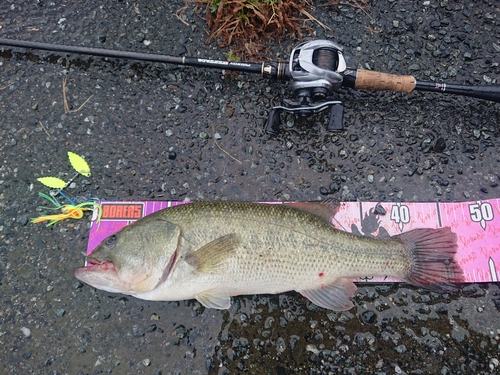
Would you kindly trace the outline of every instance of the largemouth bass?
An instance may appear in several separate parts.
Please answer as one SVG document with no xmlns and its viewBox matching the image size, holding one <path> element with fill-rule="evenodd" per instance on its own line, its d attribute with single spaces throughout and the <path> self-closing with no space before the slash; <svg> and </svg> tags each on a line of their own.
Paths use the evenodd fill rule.
<svg viewBox="0 0 500 375">
<path fill-rule="evenodd" d="M 329 221 L 336 210 L 322 203 L 282 204 L 268 204 L 225 202 L 199 202 L 167 208 L 145 217 L 105 239 L 87 258 L 87 266 L 75 270 L 75 277 L 101 290 L 131 295 L 144 300 L 176 301 L 196 298 L 202 305 L 210 308 L 229 309 L 231 296 L 255 294 L 274 294 L 295 290 L 318 306 L 337 311 L 350 309 L 353 305 L 351 299 L 357 286 L 348 278 L 370 276 L 394 276 L 414 285 L 439 290 L 451 291 L 455 283 L 463 281 L 463 271 L 454 259 L 457 248 L 456 236 L 449 228 L 431 229 L 417 229 L 385 239 L 377 239 L 354 235 L 334 228 Z"/>
</svg>

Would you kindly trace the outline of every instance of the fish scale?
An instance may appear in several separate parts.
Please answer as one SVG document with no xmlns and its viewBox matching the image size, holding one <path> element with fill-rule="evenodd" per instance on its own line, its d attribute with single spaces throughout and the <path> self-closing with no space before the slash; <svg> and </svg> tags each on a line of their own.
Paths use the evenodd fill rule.
<svg viewBox="0 0 500 375">
<path fill-rule="evenodd" d="M 89 256 L 90 267 L 76 270 L 76 277 L 98 288 L 151 300 L 179 300 L 195 298 L 207 307 L 229 308 L 231 296 L 243 294 L 279 293 L 291 290 L 298 291 L 317 305 L 334 310 L 345 310 L 352 307 L 351 298 L 357 287 L 347 278 L 386 275 L 400 278 L 416 285 L 444 290 L 451 289 L 451 284 L 463 280 L 463 272 L 454 261 L 456 249 L 456 236 L 449 228 L 433 229 L 418 229 L 386 239 L 380 239 L 358 236 L 334 228 L 330 222 L 334 209 L 325 209 L 328 205 L 320 203 L 301 204 L 297 206 L 284 204 L 262 204 L 242 202 L 199 202 L 164 209 L 142 219 L 118 232 L 112 241 L 105 240 Z"/>
</svg>

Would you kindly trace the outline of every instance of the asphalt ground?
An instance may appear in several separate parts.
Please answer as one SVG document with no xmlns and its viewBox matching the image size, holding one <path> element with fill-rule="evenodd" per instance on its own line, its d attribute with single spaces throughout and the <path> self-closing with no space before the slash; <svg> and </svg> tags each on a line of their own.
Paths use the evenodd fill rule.
<svg viewBox="0 0 500 375">
<path fill-rule="evenodd" d="M 498 198 L 499 104 L 465 97 L 419 92 L 408 94 L 341 89 L 336 97 L 344 102 L 344 132 L 328 134 L 323 116 L 284 119 L 281 133 L 272 137 L 263 131 L 270 108 L 292 96 L 287 85 L 252 75 L 229 75 L 217 70 L 56 53 L 7 47 L 0 49 L 0 338 L 0 372 L 16 374 L 207 374 L 365 374 L 491 374 L 499 372 L 500 294 L 498 283 L 468 284 L 456 294 L 439 294 L 400 284 L 359 286 L 351 312 L 335 313 L 315 308 L 298 294 L 235 297 L 230 311 L 206 310 L 193 300 L 176 303 L 149 302 L 99 291 L 76 281 L 72 271 L 83 264 L 88 235 L 88 220 L 60 222 L 50 228 L 28 222 L 45 202 L 37 194 L 48 190 L 35 180 L 40 176 L 73 177 L 66 151 L 83 154 L 93 170 L 92 177 L 75 179 L 67 194 L 121 200 L 194 200 L 303 201 L 324 199 L 374 201 L 465 201 Z M 311 14 L 332 30 L 309 21 L 316 34 L 310 38 L 331 39 L 343 45 L 349 66 L 414 76 L 421 80 L 473 85 L 497 84 L 500 10 L 496 1 L 392 1 L 371 1 L 369 13 L 349 6 L 316 8 Z M 183 1 L 91 1 L 67 2 L 4 0 L 0 6 L 0 37 L 61 44 L 220 59 L 228 50 L 206 43 L 205 21 L 190 8 L 183 14 L 188 27 L 175 16 Z M 269 38 L 269 59 L 286 60 L 297 40 L 286 36 L 280 41 Z M 69 112 L 65 114 L 62 90 L 64 77 Z"/>
</svg>

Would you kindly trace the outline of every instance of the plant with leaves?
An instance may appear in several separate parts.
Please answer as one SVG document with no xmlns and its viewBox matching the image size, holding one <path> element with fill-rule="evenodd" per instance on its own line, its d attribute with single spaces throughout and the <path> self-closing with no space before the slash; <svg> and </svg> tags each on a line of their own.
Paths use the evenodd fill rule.
<svg viewBox="0 0 500 375">
<path fill-rule="evenodd" d="M 294 35 L 301 40 L 303 30 L 310 34 L 313 30 L 304 24 L 303 12 L 311 5 L 305 0 L 290 1 L 278 0 L 266 0 L 262 1 L 250 0 L 222 0 L 220 1 L 208 1 L 206 11 L 207 26 L 211 33 L 207 41 L 217 40 L 219 47 L 227 47 L 236 41 L 242 54 L 249 56 L 256 56 L 264 49 L 267 38 L 263 40 L 262 35 L 279 39 L 286 34 Z"/>
<path fill-rule="evenodd" d="M 191 25 L 182 18 L 182 13 L 194 4 L 194 9 L 199 13 L 203 12 L 209 34 L 207 43 L 215 39 L 219 47 L 231 47 L 233 54 L 247 60 L 261 60 L 267 57 L 267 45 L 270 39 L 280 39 L 285 36 L 290 36 L 294 39 L 303 40 L 303 33 L 313 35 L 313 28 L 308 26 L 308 22 L 314 22 L 320 25 L 324 30 L 331 30 L 328 26 L 322 23 L 311 14 L 315 8 L 311 0 L 184 0 L 185 5 L 177 11 L 177 17 L 187 26 Z M 367 0 L 324 0 L 317 6 L 324 7 L 336 7 L 340 4 L 354 7 L 363 10 L 366 14 L 369 5 Z"/>
<path fill-rule="evenodd" d="M 307 0 L 296 0 L 292 1 L 278 0 L 185 0 L 185 6 L 176 13 L 179 19 L 188 25 L 180 16 L 191 4 L 195 4 L 195 11 L 200 12 L 204 8 L 205 17 L 210 34 L 207 41 L 216 40 L 219 47 L 234 46 L 233 55 L 242 58 L 249 58 L 262 59 L 266 53 L 266 42 L 270 37 L 279 39 L 283 36 L 293 34 L 300 39 L 303 31 L 312 32 L 311 28 L 303 24 L 308 18 L 305 14 L 310 15 L 305 8 L 313 8 Z"/>
</svg>

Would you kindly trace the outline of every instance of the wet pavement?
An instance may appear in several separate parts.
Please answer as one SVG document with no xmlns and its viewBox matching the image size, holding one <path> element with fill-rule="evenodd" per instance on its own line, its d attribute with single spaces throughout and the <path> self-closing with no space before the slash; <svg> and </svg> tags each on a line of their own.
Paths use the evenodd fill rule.
<svg viewBox="0 0 500 375">
<path fill-rule="evenodd" d="M 102 199 L 300 201 L 323 199 L 377 201 L 460 201 L 499 198 L 499 104 L 469 98 L 430 93 L 397 94 L 341 90 L 338 95 L 345 108 L 343 133 L 327 133 L 322 116 L 305 119 L 286 117 L 282 132 L 274 137 L 263 132 L 269 109 L 292 95 L 286 85 L 249 75 L 225 75 L 215 70 L 7 48 L 0 49 L 0 341 L 0 373 L 11 374 L 294 374 L 494 374 L 500 370 L 500 291 L 498 283 L 469 284 L 453 295 L 435 293 L 401 284 L 359 286 L 352 311 L 335 313 L 314 307 L 298 294 L 235 297 L 230 311 L 207 310 L 194 301 L 166 303 L 144 301 L 96 290 L 75 280 L 73 270 L 83 264 L 89 229 L 87 220 L 59 223 L 50 228 L 29 223 L 43 203 L 37 192 L 46 190 L 35 178 L 55 175 L 68 181 L 74 174 L 65 154 L 70 150 L 86 157 L 94 173 L 88 178 L 77 178 L 67 192 L 74 196 L 93 194 Z M 318 38 L 332 38 L 344 46 L 349 66 L 416 76 L 417 80 L 476 85 L 498 83 L 500 9 L 495 1 L 393 1 L 372 1 L 369 14 L 349 6 L 316 8 L 312 15 L 331 28 L 330 32 L 311 22 Z M 83 1 L 70 5 L 48 1 L 4 0 L 0 6 L 0 37 L 133 51 L 223 59 L 225 51 L 204 43 L 207 36 L 203 19 L 189 9 L 183 14 L 190 28 L 175 16 L 183 1 Z M 270 42 L 270 60 L 286 59 L 296 41 L 285 37 L 281 42 Z M 67 102 L 73 112 L 64 114 L 62 83 L 66 76 Z"/>
</svg>

